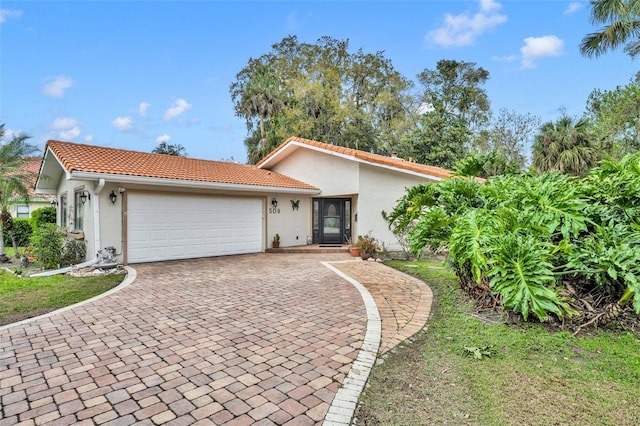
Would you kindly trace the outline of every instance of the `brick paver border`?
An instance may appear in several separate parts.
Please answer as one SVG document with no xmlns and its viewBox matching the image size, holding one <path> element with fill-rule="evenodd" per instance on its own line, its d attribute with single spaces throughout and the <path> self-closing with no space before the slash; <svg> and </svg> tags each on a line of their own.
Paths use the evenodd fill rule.
<svg viewBox="0 0 640 426">
<path fill-rule="evenodd" d="M 350 425 L 357 406 L 358 399 L 364 388 L 371 370 L 376 360 L 380 344 L 382 325 L 377 306 L 370 292 L 361 284 L 327 262 L 321 263 L 350 283 L 359 291 L 365 306 L 367 317 L 367 326 L 363 344 L 341 387 L 337 392 L 324 419 L 323 425 L 332 426 Z"/>
<path fill-rule="evenodd" d="M 136 270 L 128 266 L 123 267 L 127 273 L 123 281 L 117 286 L 105 292 L 80 302 L 34 317 L 25 319 L 21 321 L 0 326 L 0 331 L 13 327 L 26 324 L 32 322 L 68 311 L 93 302 L 110 295 L 123 289 L 135 281 L 137 277 L 137 273 Z"/>
</svg>

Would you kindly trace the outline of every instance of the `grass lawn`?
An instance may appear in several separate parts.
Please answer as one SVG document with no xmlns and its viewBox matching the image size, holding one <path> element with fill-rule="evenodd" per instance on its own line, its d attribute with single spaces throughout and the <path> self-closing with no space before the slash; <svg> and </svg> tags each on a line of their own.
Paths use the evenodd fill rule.
<svg viewBox="0 0 640 426">
<path fill-rule="evenodd" d="M 387 357 L 383 363 L 375 366 L 357 412 L 357 425 L 638 425 L 640 402 L 640 338 L 630 333 L 599 332 L 590 336 L 563 332 L 551 333 L 537 324 L 509 325 L 481 319 L 463 294 L 457 290 L 456 277 L 439 264 L 424 262 L 396 262 L 388 265 L 421 278 L 430 285 L 435 295 L 434 309 L 426 331 L 422 331 Z"/>
<path fill-rule="evenodd" d="M 15 251 L 13 247 L 11 246 L 5 246 L 5 252 L 9 257 L 13 257 L 15 255 Z M 21 255 L 24 254 L 25 247 L 18 247 L 19 252 Z"/>
<path fill-rule="evenodd" d="M 0 326 L 43 314 L 90 298 L 109 290 L 122 282 L 125 276 L 121 274 L 82 278 L 59 275 L 50 277 L 34 278 L 21 278 L 0 269 Z"/>
</svg>

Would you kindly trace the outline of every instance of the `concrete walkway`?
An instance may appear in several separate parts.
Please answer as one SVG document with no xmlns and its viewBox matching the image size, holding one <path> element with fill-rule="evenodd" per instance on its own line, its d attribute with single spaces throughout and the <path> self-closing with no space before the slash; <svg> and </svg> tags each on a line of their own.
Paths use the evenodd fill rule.
<svg viewBox="0 0 640 426">
<path fill-rule="evenodd" d="M 387 350 L 422 327 L 428 315 L 423 306 L 430 303 L 428 288 L 421 282 L 372 262 L 354 262 L 344 254 L 262 254 L 136 265 L 137 279 L 126 287 L 95 301 L 21 324 L 0 328 L 0 426 L 19 424 L 105 424 L 112 425 L 151 424 L 306 425 L 326 423 L 347 425 L 351 415 L 340 402 L 341 392 L 369 376 L 363 365 L 376 356 L 366 354 L 372 347 L 371 308 L 364 303 L 365 293 L 320 262 L 325 261 L 369 289 L 382 321 L 382 351 Z"/>
</svg>

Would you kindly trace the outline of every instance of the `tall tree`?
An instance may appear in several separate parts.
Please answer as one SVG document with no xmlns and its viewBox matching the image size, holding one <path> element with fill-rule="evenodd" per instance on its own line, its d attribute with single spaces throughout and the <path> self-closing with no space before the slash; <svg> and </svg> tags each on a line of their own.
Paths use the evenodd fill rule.
<svg viewBox="0 0 640 426">
<path fill-rule="evenodd" d="M 508 159 L 504 154 L 494 150 L 486 154 L 473 154 L 457 162 L 454 166 L 454 171 L 457 176 L 472 176 L 486 179 L 493 176 L 502 175 L 512 175 L 522 173 L 522 166 L 519 162 Z"/>
<path fill-rule="evenodd" d="M 599 159 L 599 153 L 593 146 L 588 132 L 589 126 L 587 119 L 575 120 L 564 113 L 556 122 L 549 121 L 542 125 L 533 145 L 533 161 L 532 166 L 540 172 L 557 171 L 566 174 L 577 176 L 584 175 L 594 166 Z"/>
<path fill-rule="evenodd" d="M 350 54 L 348 41 L 322 37 L 314 44 L 300 43 L 295 36 L 291 36 L 272 46 L 272 51 L 256 59 L 252 59 L 236 76 L 236 81 L 231 85 L 230 90 L 236 114 L 247 121 L 248 135 L 245 141 L 248 150 L 249 162 L 254 163 L 284 140 L 293 135 L 373 152 L 384 152 L 390 150 L 394 142 L 399 140 L 406 127 L 410 98 L 408 94 L 411 83 L 393 68 L 392 64 L 381 52 L 367 53 L 361 50 Z"/>
<path fill-rule="evenodd" d="M 619 86 L 610 91 L 593 90 L 587 102 L 586 115 L 591 123 L 597 147 L 610 159 L 619 160 L 627 154 L 633 154 L 640 151 L 640 80 L 635 80 L 624 86 Z"/>
<path fill-rule="evenodd" d="M 580 48 L 582 54 L 589 57 L 598 56 L 626 44 L 625 51 L 633 57 L 640 53 L 640 0 L 591 0 L 591 21 L 595 24 L 604 24 L 603 28 L 596 32 L 589 34 L 583 38 Z"/>
<path fill-rule="evenodd" d="M 284 101 L 283 96 L 280 92 L 281 84 L 278 77 L 271 66 L 259 60 L 250 60 L 256 63 L 249 66 L 252 70 L 251 74 L 245 74 L 246 80 L 241 83 L 237 82 L 232 85 L 232 98 L 235 103 L 236 115 L 242 117 L 246 117 L 248 129 L 253 128 L 253 119 L 257 118 L 259 123 L 260 137 L 259 143 L 262 148 L 266 142 L 266 137 L 265 122 L 282 108 Z"/>
<path fill-rule="evenodd" d="M 434 110 L 448 120 L 455 120 L 467 125 L 471 130 L 475 131 L 483 127 L 489 121 L 490 105 L 488 96 L 483 86 L 489 78 L 489 72 L 481 67 L 477 67 L 475 63 L 452 60 L 439 60 L 434 70 L 426 69 L 416 76 L 423 89 L 421 99 L 422 105 Z"/>
<path fill-rule="evenodd" d="M 541 121 L 539 117 L 527 113 L 523 114 L 515 111 L 502 108 L 495 117 L 492 117 L 490 125 L 484 134 L 484 141 L 478 143 L 478 147 L 485 152 L 496 152 L 505 158 L 510 165 L 517 164 L 521 169 L 525 168 L 527 161 L 525 153 L 525 145 L 531 143 L 534 135 L 541 125 Z"/>
<path fill-rule="evenodd" d="M 151 151 L 152 153 L 169 155 L 176 156 L 186 156 L 187 154 L 185 147 L 180 144 L 170 144 L 169 145 L 167 141 L 163 141 Z"/>
<path fill-rule="evenodd" d="M 405 134 L 397 147 L 397 152 L 400 157 L 420 163 L 450 169 L 459 161 L 466 157 L 468 153 L 466 146 L 473 133 L 463 121 L 449 119 L 436 110 L 421 115 L 415 128 Z"/>
<path fill-rule="evenodd" d="M 419 162 L 440 167 L 451 168 L 458 161 L 466 157 L 473 147 L 480 130 L 488 121 L 490 106 L 487 94 L 481 86 L 488 80 L 489 72 L 473 63 L 450 60 L 440 60 L 434 70 L 426 69 L 418 75 L 418 80 L 424 90 L 418 99 L 417 117 L 417 125 L 404 135 L 395 150 L 404 158 L 411 158 Z"/>
<path fill-rule="evenodd" d="M 4 144 L 5 130 L 5 124 L 0 125 L 0 254 L 5 254 L 5 249 L 4 242 L 2 237 L 3 229 L 6 229 L 14 242 L 15 247 L 15 238 L 13 232 L 13 223 L 11 215 L 8 208 L 18 200 L 28 201 L 29 197 L 29 187 L 33 179 L 34 175 L 23 167 L 28 160 L 29 156 L 33 155 L 37 151 L 37 147 L 28 143 L 29 136 L 23 133 L 13 136 L 11 140 Z M 16 256 L 20 255 L 16 249 Z"/>
</svg>

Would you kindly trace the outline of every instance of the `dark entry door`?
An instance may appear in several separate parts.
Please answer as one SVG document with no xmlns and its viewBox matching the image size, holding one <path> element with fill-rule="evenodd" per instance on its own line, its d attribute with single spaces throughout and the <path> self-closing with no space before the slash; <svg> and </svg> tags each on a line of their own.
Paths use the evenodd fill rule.
<svg viewBox="0 0 640 426">
<path fill-rule="evenodd" d="M 313 214 L 314 229 L 313 242 L 317 244 L 341 244 L 346 243 L 351 236 L 351 200 L 342 198 L 327 198 L 325 199 L 314 199 L 313 205 L 314 209 Z"/>
</svg>

